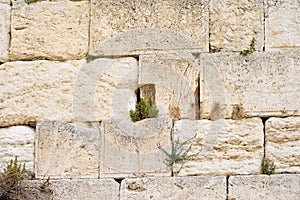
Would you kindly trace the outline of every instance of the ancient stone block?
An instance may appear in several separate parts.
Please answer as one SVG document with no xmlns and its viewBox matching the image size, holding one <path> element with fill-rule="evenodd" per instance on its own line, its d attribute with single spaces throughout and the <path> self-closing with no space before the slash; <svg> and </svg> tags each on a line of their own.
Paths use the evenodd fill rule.
<svg viewBox="0 0 300 200">
<path fill-rule="evenodd" d="M 255 38 L 255 46 L 257 50 L 262 50 L 264 43 L 264 15 L 263 0 L 241 0 L 243 1 L 227 0 L 222 1 L 216 0 L 210 0 L 210 20 L 209 25 L 210 29 L 210 51 L 240 51 L 248 48 L 252 38 Z"/>
<path fill-rule="evenodd" d="M 8 51 L 10 39 L 10 33 L 9 35 L 10 29 L 10 15 L 11 9 L 10 5 L 2 4 L 0 1 L 0 62 L 3 62 L 8 60 Z"/>
<path fill-rule="evenodd" d="M 11 2 L 11 0 L 0 0 L 0 4 L 10 4 Z"/>
<path fill-rule="evenodd" d="M 163 199 L 168 199 L 172 200 L 181 199 L 226 199 L 226 177 L 220 177 L 200 176 L 198 177 L 166 177 L 150 178 L 146 178 L 124 179 L 121 184 L 121 188 L 120 197 L 121 200 L 138 199 L 152 199 L 156 200 Z"/>
<path fill-rule="evenodd" d="M 261 119 L 257 118 L 250 118 L 252 119 L 234 120 L 226 120 L 222 119 L 214 121 L 204 120 L 184 120 L 176 121 L 174 127 L 174 141 L 181 144 L 189 140 L 183 147 L 184 152 L 191 147 L 187 155 L 195 155 L 187 161 L 179 172 L 179 175 L 198 175 L 203 174 L 218 175 L 247 174 L 260 173 L 260 168 L 261 160 L 263 156 L 263 143 L 264 139 L 263 126 Z M 177 173 L 181 166 L 181 164 L 177 164 L 177 165 L 173 172 Z"/>
<path fill-rule="evenodd" d="M 208 52 L 208 23 L 209 17 L 207 0 L 195 1 L 191 0 L 183 1 L 164 1 L 160 0 L 156 2 L 144 0 L 139 1 L 123 0 L 112 0 L 102 1 L 92 0 L 91 28 L 91 49 L 95 55 L 126 55 L 137 54 L 138 51 L 181 49 L 187 49 L 196 48 L 202 51 Z"/>
<path fill-rule="evenodd" d="M 300 105 L 299 99 L 300 97 L 300 85 L 299 81 L 300 75 L 300 55 L 298 51 L 281 52 L 255 53 L 245 57 L 235 53 L 227 53 L 205 54 L 201 54 L 200 85 L 201 117 L 214 119 L 223 118 L 231 118 L 236 119 L 245 117 L 262 116 L 260 117 L 277 116 L 283 116 L 300 115 L 299 111 Z"/>
<path fill-rule="evenodd" d="M 169 118 L 152 118 L 146 119 L 134 123 L 129 120 L 128 121 L 122 120 L 107 120 L 102 123 L 102 133 L 101 164 L 101 170 L 100 177 L 123 177 L 142 176 L 151 174 L 152 175 L 169 175 L 170 173 L 164 162 L 167 157 L 158 148 L 159 145 L 167 149 L 170 145 L 170 137 L 172 125 L 172 120 Z"/>
<path fill-rule="evenodd" d="M 33 171 L 34 151 L 34 142 L 35 130 L 32 128 L 25 126 L 13 126 L 11 127 L 5 128 L 1 128 L 0 131 L 0 171 L 2 171 L 10 161 L 11 159 L 15 160 L 15 156 L 18 156 L 18 163 L 23 164 L 24 162 L 26 166 L 25 166 L 28 171 Z"/>
<path fill-rule="evenodd" d="M 299 161 L 300 153 L 300 117 L 289 117 L 287 118 L 271 118 L 266 121 L 265 133 L 266 137 L 265 142 L 266 154 L 266 158 L 270 163 L 274 161 L 276 168 L 275 172 L 280 173 L 288 172 L 291 173 L 300 173 L 300 159 Z"/>
<path fill-rule="evenodd" d="M 15 60 L 28 60 L 37 59 L 60 60 L 80 59 L 84 57 L 85 53 L 88 52 L 89 12 L 90 7 L 88 1 L 58 1 L 54 2 L 44 1 L 28 4 L 21 0 L 13 1 L 12 14 L 12 24 L 11 33 L 12 37 L 10 51 L 10 59 Z"/>
<path fill-rule="evenodd" d="M 228 198 L 229 200 L 244 199 L 284 199 L 295 200 L 299 199 L 300 187 L 300 174 L 294 174 L 292 175 L 288 174 L 284 174 L 280 175 L 273 175 L 269 176 L 265 175 L 235 176 L 230 176 L 229 179 L 228 192 L 229 190 Z"/>
<path fill-rule="evenodd" d="M 265 33 L 266 41 L 266 50 L 280 50 L 295 49 L 300 50 L 300 20 L 299 22 L 300 14 L 300 0 L 283 1 L 273 0 L 267 0 L 266 3 L 266 17 L 265 21 L 266 25 L 266 35 Z"/>
<path fill-rule="evenodd" d="M 37 178 L 43 178 L 47 177 L 54 178 L 97 178 L 99 174 L 100 142 L 100 132 L 99 130 L 100 124 L 96 123 L 87 124 L 86 126 L 76 126 L 71 124 L 54 121 L 48 121 L 37 124 L 37 133 L 35 141 L 35 173 Z"/>
<path fill-rule="evenodd" d="M 179 55 L 168 53 L 170 54 L 162 54 L 144 55 L 140 56 L 139 77 L 139 85 L 141 88 L 142 97 L 144 90 L 143 86 L 151 84 L 154 85 L 155 91 L 154 90 L 155 103 L 159 111 L 159 116 L 170 117 L 174 119 L 196 119 L 199 115 L 199 108 L 198 104 L 199 98 L 199 72 L 189 60 Z"/>
</svg>

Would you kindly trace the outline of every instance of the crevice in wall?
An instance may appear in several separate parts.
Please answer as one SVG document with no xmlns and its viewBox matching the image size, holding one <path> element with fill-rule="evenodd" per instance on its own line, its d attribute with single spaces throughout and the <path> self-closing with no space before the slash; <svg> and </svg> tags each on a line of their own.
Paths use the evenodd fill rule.
<svg viewBox="0 0 300 200">
<path fill-rule="evenodd" d="M 263 140 L 264 138 L 263 142 L 263 146 L 264 150 L 263 154 L 263 158 L 265 158 L 266 148 L 265 150 L 265 145 L 266 141 L 265 138 L 266 138 L 265 131 L 265 127 L 266 121 L 270 118 L 268 117 L 261 117 L 261 118 L 263 125 L 263 133 L 264 135 L 263 138 L 264 136 Z"/>
<path fill-rule="evenodd" d="M 92 1 L 90 1 L 89 6 L 90 4 L 89 12 L 89 16 L 88 31 L 88 50 L 86 51 L 90 52 L 91 44 L 91 23 L 92 19 L 91 21 L 92 15 Z"/>
<path fill-rule="evenodd" d="M 196 114 L 195 119 L 198 120 L 200 119 L 200 74 L 197 80 L 197 87 L 194 93 L 195 99 L 195 104 L 196 106 L 195 105 L 196 112 L 195 112 Z"/>
<path fill-rule="evenodd" d="M 265 51 L 265 46 L 266 40 L 265 42 L 266 38 L 266 17 L 267 15 L 266 10 L 267 12 L 265 1 L 263 1 L 263 51 Z"/>
<path fill-rule="evenodd" d="M 229 177 L 231 176 L 226 176 L 226 200 L 230 199 L 229 198 Z"/>
<path fill-rule="evenodd" d="M 119 191 L 121 191 L 121 184 L 124 179 L 125 178 L 114 178 L 114 182 L 115 180 L 119 185 Z"/>
</svg>

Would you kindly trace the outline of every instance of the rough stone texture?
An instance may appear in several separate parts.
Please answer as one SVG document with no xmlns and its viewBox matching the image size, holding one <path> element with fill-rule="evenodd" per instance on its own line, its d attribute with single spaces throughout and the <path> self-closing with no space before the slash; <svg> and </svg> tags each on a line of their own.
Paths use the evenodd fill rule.
<svg viewBox="0 0 300 200">
<path fill-rule="evenodd" d="M 135 51 L 145 50 L 170 49 L 179 49 L 196 48 L 202 51 L 208 52 L 208 23 L 209 17 L 207 0 L 196 1 L 192 0 L 182 1 L 151 1 L 143 0 L 139 1 L 125 0 L 110 0 L 102 1 L 92 0 L 91 31 L 90 50 L 94 49 L 101 43 L 100 47 L 95 54 L 116 54 L 121 55 L 136 54 Z M 117 38 L 110 38 L 115 35 Z M 105 40 L 107 42 L 102 44 Z M 116 36 L 119 32 L 120 34 Z"/>
<path fill-rule="evenodd" d="M 181 120 L 175 122 L 174 131 L 174 135 L 175 141 L 182 143 L 190 139 L 193 139 L 184 146 L 183 149 L 188 149 L 190 145 L 191 148 L 188 154 L 189 155 L 197 154 L 184 164 L 178 175 L 197 175 L 201 174 L 220 175 L 245 174 L 260 173 L 260 166 L 263 155 L 263 144 L 264 140 L 263 125 L 261 119 L 257 118 L 250 118 L 252 119 L 234 120 L 224 120 L 220 119 L 215 121 L 203 120 L 194 121 L 190 120 Z M 177 173 L 180 166 L 179 163 L 173 172 Z"/>
<path fill-rule="evenodd" d="M 100 123 L 88 124 L 85 126 L 77 126 L 56 121 L 48 121 L 37 124 L 37 135 L 35 141 L 35 173 L 37 178 L 43 178 L 47 177 L 54 178 L 97 178 L 99 174 L 99 165 L 100 133 L 99 129 Z"/>
<path fill-rule="evenodd" d="M 279 50 L 296 49 L 300 50 L 300 1 L 298 0 L 285 1 L 271 0 L 267 0 L 266 3 L 266 42 L 265 47 L 266 45 L 266 50 Z"/>
<path fill-rule="evenodd" d="M 284 116 L 299 115 L 300 101 L 299 102 L 300 94 L 300 53 L 296 51 L 282 52 L 255 53 L 244 57 L 236 53 L 227 53 L 201 54 L 201 66 L 200 74 L 201 83 L 200 94 L 201 100 L 201 118 L 207 118 L 216 119 L 226 117 L 236 119 L 244 117 L 248 117 L 259 116 L 263 117 L 274 116 Z"/>
<path fill-rule="evenodd" d="M 18 162 L 21 163 L 25 163 L 26 165 L 26 169 L 30 171 L 33 171 L 34 149 L 34 140 L 35 130 L 32 128 L 25 126 L 11 126 L 13 127 L 5 128 L 1 128 L 0 131 L 0 171 L 2 171 L 10 161 L 11 159 L 15 160 L 15 156 L 18 156 Z"/>
<path fill-rule="evenodd" d="M 45 59 L 54 60 L 66 60 L 83 58 L 88 49 L 89 7 L 89 1 L 60 1 L 54 2 L 44 1 L 33 3 L 28 5 L 23 0 L 13 1 L 12 14 L 12 24 L 11 33 L 12 37 L 10 51 L 10 60 L 17 60 Z"/>
<path fill-rule="evenodd" d="M 129 120 L 128 121 L 120 120 L 111 120 L 103 121 L 102 126 L 102 139 L 101 159 L 102 163 L 100 176 L 105 177 L 126 177 L 150 175 L 169 175 L 170 173 L 166 168 L 164 161 L 167 157 L 157 147 L 158 144 L 167 149 L 170 147 L 170 137 L 172 125 L 172 120 L 169 118 L 156 118 L 154 119 L 147 119 L 134 123 Z"/>
<path fill-rule="evenodd" d="M 292 200 L 298 200 L 300 192 L 300 174 L 287 175 L 289 174 L 282 175 L 273 175 L 269 176 L 265 175 L 256 176 L 252 175 L 248 176 L 233 176 L 229 177 L 229 190 L 228 198 L 229 200 L 246 199 L 252 199 L 281 200 L 285 199 Z"/>
<path fill-rule="evenodd" d="M 276 173 L 287 172 L 292 172 L 299 173 L 300 171 L 300 117 L 289 117 L 287 118 L 271 118 L 266 121 L 265 133 L 266 137 L 265 141 L 266 155 L 267 160 L 271 162 L 273 161 L 276 166 Z"/>
<path fill-rule="evenodd" d="M 8 52 L 10 37 L 10 33 L 9 35 L 10 29 L 10 13 L 11 9 L 10 5 L 3 4 L 2 5 L 0 1 L 0 62 L 3 62 L 8 60 Z"/>
<path fill-rule="evenodd" d="M 264 43 L 264 15 L 263 0 L 243 0 L 239 1 L 233 0 L 226 0 L 222 1 L 216 0 L 210 0 L 210 20 L 209 24 L 210 28 L 210 51 L 240 51 L 248 48 L 253 37 L 256 41 L 255 46 L 257 50 L 262 50 Z"/>
<path fill-rule="evenodd" d="M 198 100 L 199 78 L 199 71 L 196 70 L 190 62 L 179 55 L 171 54 L 155 54 L 151 55 L 144 55 L 140 56 L 139 77 L 139 87 L 148 84 L 154 84 L 155 90 L 155 103 L 159 111 L 159 116 L 170 117 L 177 119 L 196 119 L 199 114 Z M 141 89 L 141 93 L 143 94 L 143 89 Z"/>
<path fill-rule="evenodd" d="M 221 200 L 226 199 L 226 177 L 214 177 L 205 176 L 201 177 L 171 177 L 149 178 L 124 179 L 121 184 L 120 200 L 139 199 L 151 199 L 155 200 L 168 199 L 172 200 L 183 199 L 187 200 L 206 199 L 215 199 Z"/>
<path fill-rule="evenodd" d="M 11 0 L 0 0 L 0 5 L 1 3 L 6 4 L 10 4 L 11 2 Z"/>
</svg>

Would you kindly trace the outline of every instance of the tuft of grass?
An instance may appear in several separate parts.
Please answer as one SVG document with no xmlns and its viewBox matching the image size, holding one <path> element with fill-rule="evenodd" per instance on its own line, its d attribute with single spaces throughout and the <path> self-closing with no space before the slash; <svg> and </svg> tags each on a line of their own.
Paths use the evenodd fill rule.
<svg viewBox="0 0 300 200">
<path fill-rule="evenodd" d="M 85 54 L 86 57 L 85 58 L 87 63 L 88 63 L 94 60 L 94 57 L 88 53 Z"/>
<path fill-rule="evenodd" d="M 131 110 L 130 111 L 130 116 L 132 121 L 134 122 L 142 120 L 148 118 L 155 118 L 158 116 L 158 112 L 159 112 L 155 105 L 152 104 L 151 100 L 145 101 L 142 98 L 136 105 L 135 111 Z"/>
<path fill-rule="evenodd" d="M 249 49 L 244 50 L 240 52 L 240 55 L 244 56 L 248 56 L 246 55 L 251 54 L 256 51 L 255 46 L 255 40 L 256 39 L 252 38 L 249 48 Z"/>
<path fill-rule="evenodd" d="M 270 164 L 266 161 L 264 157 L 262 158 L 261 167 L 261 173 L 264 174 L 270 175 L 275 173 L 276 165 L 275 167 L 274 161 Z"/>
<path fill-rule="evenodd" d="M 40 0 L 25 0 L 26 3 L 29 4 L 35 3 L 39 1 Z"/>
</svg>

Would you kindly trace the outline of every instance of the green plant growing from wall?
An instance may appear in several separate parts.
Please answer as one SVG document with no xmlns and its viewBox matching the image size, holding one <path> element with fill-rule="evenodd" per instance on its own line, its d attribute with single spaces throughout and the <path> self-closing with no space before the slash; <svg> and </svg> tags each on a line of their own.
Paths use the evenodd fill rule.
<svg viewBox="0 0 300 200">
<path fill-rule="evenodd" d="M 276 166 L 275 165 L 273 161 L 271 164 L 271 165 L 266 161 L 264 157 L 263 156 L 261 163 L 261 173 L 264 174 L 270 175 L 275 173 Z"/>
<path fill-rule="evenodd" d="M 151 100 L 146 101 L 142 99 L 141 98 L 140 102 L 137 102 L 135 107 L 135 111 L 131 110 L 130 111 L 130 116 L 132 121 L 134 122 L 142 120 L 148 118 L 155 118 L 158 116 L 158 112 L 159 112 L 155 105 L 152 104 Z"/>
<path fill-rule="evenodd" d="M 248 56 L 246 55 L 251 54 L 256 51 L 255 46 L 255 40 L 256 39 L 252 38 L 249 49 L 244 50 L 240 52 L 240 55 L 244 56 Z"/>
<path fill-rule="evenodd" d="M 165 161 L 165 162 L 167 166 L 170 170 L 171 172 L 171 176 L 178 174 L 186 162 L 190 160 L 194 157 L 198 155 L 201 152 L 198 152 L 194 154 L 189 154 L 192 147 L 192 144 L 190 144 L 187 148 L 186 146 L 190 143 L 191 143 L 194 138 L 195 138 L 197 134 L 196 133 L 193 137 L 181 143 L 180 143 L 178 138 L 175 142 L 172 134 L 171 137 L 171 151 L 170 153 L 165 149 L 158 144 L 157 146 L 167 157 Z M 174 168 L 175 164 L 179 164 L 180 166 L 178 170 L 174 172 Z"/>
<path fill-rule="evenodd" d="M 29 4 L 35 3 L 41 0 L 25 0 L 26 3 Z"/>
<path fill-rule="evenodd" d="M 85 59 L 87 63 L 88 63 L 94 60 L 94 57 L 88 53 L 85 54 Z"/>
</svg>

